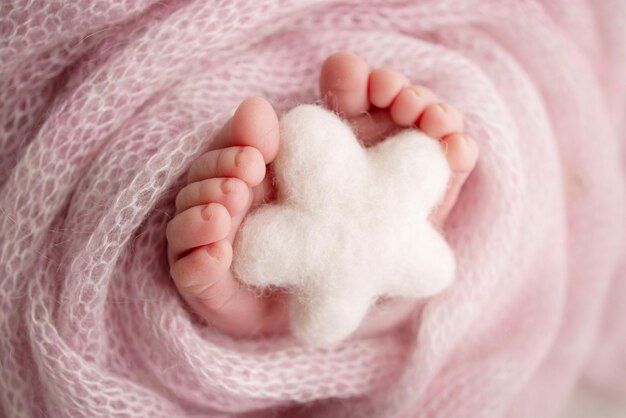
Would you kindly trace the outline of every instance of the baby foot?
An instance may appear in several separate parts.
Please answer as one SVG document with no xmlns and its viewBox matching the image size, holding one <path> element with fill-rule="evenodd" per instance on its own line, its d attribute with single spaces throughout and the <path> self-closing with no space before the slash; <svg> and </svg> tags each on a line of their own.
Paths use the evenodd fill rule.
<svg viewBox="0 0 626 418">
<path fill-rule="evenodd" d="M 366 146 L 375 144 L 399 130 L 413 126 L 417 127 L 430 136 L 441 140 L 451 171 L 451 178 L 445 196 L 431 214 L 430 219 L 438 227 L 442 227 L 455 204 L 463 185 L 471 173 L 478 159 L 478 145 L 472 138 L 463 133 L 463 119 L 461 113 L 450 105 L 439 101 L 434 93 L 423 86 L 411 85 L 405 76 L 390 68 L 382 68 L 371 71 L 362 59 L 352 54 L 340 52 L 328 57 L 322 67 L 320 79 L 320 89 L 327 107 L 335 111 L 349 121 L 359 138 Z M 356 334 L 362 336 L 370 335 L 391 328 L 400 323 L 413 311 L 415 304 L 409 300 L 394 300 L 380 309 L 374 310 L 366 317 Z"/>
<path fill-rule="evenodd" d="M 435 225 L 442 226 L 455 203 L 463 185 L 476 164 L 478 157 L 478 145 L 472 138 L 463 133 L 463 118 L 460 112 L 450 105 L 439 101 L 433 92 L 422 86 L 410 85 L 405 76 L 391 69 L 385 68 L 376 69 L 370 72 L 366 63 L 360 58 L 351 54 L 342 52 L 331 55 L 323 64 L 320 80 L 320 89 L 328 107 L 341 115 L 350 122 L 361 140 L 367 145 L 373 144 L 387 137 L 395 131 L 412 126 L 416 126 L 428 135 L 441 140 L 452 172 L 452 178 L 445 196 L 443 200 L 431 215 L 431 219 Z"/>
<path fill-rule="evenodd" d="M 230 270 L 232 258 L 232 243 L 239 226 L 250 207 L 259 204 L 271 194 L 270 182 L 265 179 L 266 165 L 273 161 L 278 151 L 279 137 L 278 118 L 271 105 L 263 99 L 254 97 L 243 101 L 216 139 L 217 149 L 207 152 L 194 161 L 188 173 L 187 185 L 178 194 L 176 200 L 176 216 L 167 226 L 168 253 L 171 275 L 179 292 L 195 313 L 213 326 L 231 335 L 246 336 L 261 334 L 272 334 L 286 330 L 288 324 L 279 295 L 261 298 L 248 288 L 241 285 Z"/>
<path fill-rule="evenodd" d="M 261 297 L 251 289 L 241 285 L 231 272 L 232 242 L 245 215 L 250 208 L 273 197 L 272 185 L 265 176 L 267 164 L 271 163 L 277 154 L 279 141 L 278 118 L 270 104 L 259 98 L 250 98 L 243 102 L 218 136 L 218 148 L 199 157 L 190 168 L 187 186 L 180 191 L 176 200 L 177 214 L 167 227 L 168 253 L 172 276 L 179 292 L 197 314 L 214 327 L 235 336 L 269 335 L 287 332 L 288 324 L 284 301 L 285 295 L 280 293 Z M 438 102 L 435 95 L 426 88 L 410 85 L 404 76 L 390 69 L 380 69 L 369 72 L 367 65 L 358 57 L 345 53 L 338 53 L 329 57 L 323 65 L 320 80 L 321 92 L 327 106 L 347 119 L 365 144 L 374 144 L 400 128 L 416 125 L 428 135 L 441 139 L 453 174 L 446 196 L 430 217 L 436 225 L 442 225 L 453 206 L 464 183 L 477 161 L 478 151 L 476 143 L 462 132 L 463 123 L 461 114 L 451 106 Z M 396 323 L 403 318 L 402 309 L 382 314 L 377 318 L 368 318 L 361 334 L 375 332 Z"/>
</svg>

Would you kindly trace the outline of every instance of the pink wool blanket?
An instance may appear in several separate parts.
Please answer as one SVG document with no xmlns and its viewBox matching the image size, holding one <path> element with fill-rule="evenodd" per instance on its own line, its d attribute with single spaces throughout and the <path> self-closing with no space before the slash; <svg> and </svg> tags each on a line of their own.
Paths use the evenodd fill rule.
<svg viewBox="0 0 626 418">
<path fill-rule="evenodd" d="M 203 1 L 145 0 L 56 2 L 16 0 L 0 6 L 0 417 L 222 417 L 243 414 L 249 417 L 547 417 L 556 414 L 582 375 L 610 390 L 626 393 L 626 330 L 618 322 L 626 316 L 625 216 L 625 153 L 624 128 L 626 14 L 624 1 L 560 0 L 289 1 L 269 0 Z M 195 320 L 176 293 L 168 274 L 164 228 L 173 215 L 173 199 L 192 160 L 211 147 L 213 136 L 241 100 L 250 95 L 264 96 L 282 113 L 297 104 L 318 101 L 317 79 L 322 59 L 340 49 L 359 54 L 373 67 L 388 65 L 406 73 L 412 82 L 426 85 L 465 113 L 467 130 L 481 144 L 481 159 L 445 229 L 458 259 L 458 276 L 452 287 L 436 298 L 421 302 L 407 325 L 374 337 L 346 341 L 333 348 L 312 348 L 287 337 L 263 341 L 236 341 Z"/>
</svg>

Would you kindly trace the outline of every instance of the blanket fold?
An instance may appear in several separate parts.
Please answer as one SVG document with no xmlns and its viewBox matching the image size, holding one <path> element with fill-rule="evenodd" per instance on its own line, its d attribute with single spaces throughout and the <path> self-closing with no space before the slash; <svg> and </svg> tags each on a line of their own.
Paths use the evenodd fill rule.
<svg viewBox="0 0 626 418">
<path fill-rule="evenodd" d="M 626 90 L 626 5 L 620 0 L 529 1 L 437 0 L 410 1 L 164 0 L 41 2 L 19 0 L 0 5 L 0 391 L 0 416 L 13 417 L 194 417 L 253 416 L 450 417 L 551 416 L 557 413 L 581 375 L 611 390 L 626 393 L 626 330 L 616 322 L 625 316 L 626 160 L 624 125 Z M 446 292 L 421 305 L 407 325 L 377 336 L 346 341 L 333 348 L 310 348 L 289 337 L 260 341 L 236 341 L 197 321 L 188 311 L 169 278 L 164 230 L 174 212 L 173 201 L 192 160 L 212 147 L 212 139 L 241 100 L 253 94 L 267 98 L 281 114 L 298 104 L 318 102 L 318 73 L 325 56 L 342 49 L 362 56 L 373 68 L 388 65 L 404 73 L 413 82 L 425 85 L 466 114 L 466 131 L 480 142 L 481 158 L 444 230 L 457 258 L 457 280 Z"/>
</svg>

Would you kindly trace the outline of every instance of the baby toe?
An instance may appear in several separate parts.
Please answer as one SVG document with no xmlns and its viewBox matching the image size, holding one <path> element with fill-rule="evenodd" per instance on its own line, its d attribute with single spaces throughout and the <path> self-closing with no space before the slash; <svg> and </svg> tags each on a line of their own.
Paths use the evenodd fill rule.
<svg viewBox="0 0 626 418">
<path fill-rule="evenodd" d="M 390 113 L 391 117 L 396 124 L 404 127 L 414 125 L 416 121 L 425 109 L 436 100 L 436 96 L 429 90 L 425 88 L 417 86 L 410 86 L 402 89 L 396 97 L 390 107 Z"/>
<path fill-rule="evenodd" d="M 368 110 L 369 106 L 368 91 L 368 86 L 369 72 L 367 64 L 360 58 L 352 54 L 344 52 L 340 52 L 332 55 L 326 59 L 322 66 L 320 78 L 320 91 L 329 108 L 349 118 L 356 116 Z"/>
<path fill-rule="evenodd" d="M 260 184 L 265 175 L 266 169 L 264 157 L 258 149 L 248 146 L 243 147 L 239 146 L 235 146 L 226 148 L 210 151 L 199 157 L 191 166 L 188 175 L 188 183 L 191 183 L 202 180 L 215 177 L 235 177 L 242 180 L 252 187 Z"/>
<path fill-rule="evenodd" d="M 252 97 L 243 101 L 236 111 L 230 123 L 230 144 L 241 146 L 250 146 L 259 150 L 263 157 L 266 164 L 269 164 L 274 159 L 277 154 L 279 145 L 279 124 L 277 115 L 270 103 L 263 99 L 258 97 Z"/>
<path fill-rule="evenodd" d="M 468 173 L 473 170 L 477 162 L 479 153 L 477 142 L 467 135 L 455 133 L 444 137 L 444 141 L 443 145 L 446 153 L 447 160 L 449 164 L 450 168 L 453 173 Z"/>
<path fill-rule="evenodd" d="M 399 72 L 386 68 L 380 68 L 371 72 L 369 79 L 369 101 L 375 106 L 381 108 L 386 108 L 391 105 L 395 97 L 399 94 L 403 87 L 408 84 L 408 80 Z"/>
<path fill-rule="evenodd" d="M 197 305 L 195 299 L 205 299 L 209 298 L 213 287 L 228 273 L 232 260 L 232 248 L 230 244 L 227 240 L 221 240 L 212 244 L 203 246 L 195 249 L 174 263 L 170 269 L 170 273 L 178 289 L 183 297 L 188 300 L 192 306 Z M 203 315 L 203 310 L 199 309 L 199 314 Z"/>
<path fill-rule="evenodd" d="M 463 116 L 456 108 L 444 103 L 434 103 L 426 107 L 418 123 L 419 128 L 428 135 L 435 138 L 440 138 L 463 130 Z"/>
<path fill-rule="evenodd" d="M 218 203 L 224 206 L 232 216 L 244 212 L 247 208 L 250 198 L 251 192 L 248 186 L 242 179 L 234 178 L 213 178 L 192 183 L 183 188 L 179 193 L 176 199 L 176 205 L 177 213 L 182 212 L 192 207 L 212 203 Z"/>
<path fill-rule="evenodd" d="M 479 152 L 478 146 L 475 140 L 464 134 L 455 134 L 446 136 L 441 143 L 446 155 L 446 157 L 452 173 L 445 195 L 439 205 L 435 208 L 431 214 L 431 220 L 436 226 L 441 227 L 454 207 L 465 183 L 477 163 Z"/>
<path fill-rule="evenodd" d="M 195 206 L 180 213 L 173 218 L 169 223 L 167 227 L 166 234 L 168 242 L 168 251 L 170 258 L 170 262 L 177 260 L 185 253 L 194 248 L 210 244 L 223 239 L 228 235 L 231 225 L 231 219 L 230 215 L 225 207 L 215 202 L 205 206 Z"/>
</svg>

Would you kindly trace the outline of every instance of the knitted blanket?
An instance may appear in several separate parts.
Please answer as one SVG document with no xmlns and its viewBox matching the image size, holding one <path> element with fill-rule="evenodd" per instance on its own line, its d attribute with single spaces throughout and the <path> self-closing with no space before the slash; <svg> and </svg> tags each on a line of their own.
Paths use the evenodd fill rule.
<svg viewBox="0 0 626 418">
<path fill-rule="evenodd" d="M 626 392 L 626 332 L 618 321 L 625 316 L 625 160 L 624 129 L 626 12 L 623 1 L 545 0 L 302 1 L 270 0 L 203 1 L 199 0 L 49 1 L 14 0 L 0 6 L 0 417 L 222 417 L 226 416 L 405 417 L 549 417 L 558 411 L 577 380 L 584 374 L 608 388 Z M 236 341 L 195 320 L 176 293 L 168 274 L 164 228 L 173 215 L 173 199 L 192 160 L 212 147 L 212 137 L 242 99 L 253 94 L 267 98 L 282 113 L 296 105 L 318 101 L 317 79 L 322 59 L 340 49 L 360 54 L 373 67 L 389 64 L 465 112 L 467 130 L 480 144 L 482 157 L 444 231 L 457 256 L 458 279 L 446 292 L 420 305 L 407 325 L 374 337 L 348 340 L 333 348 L 311 348 L 289 337 L 260 341 Z"/>
</svg>

